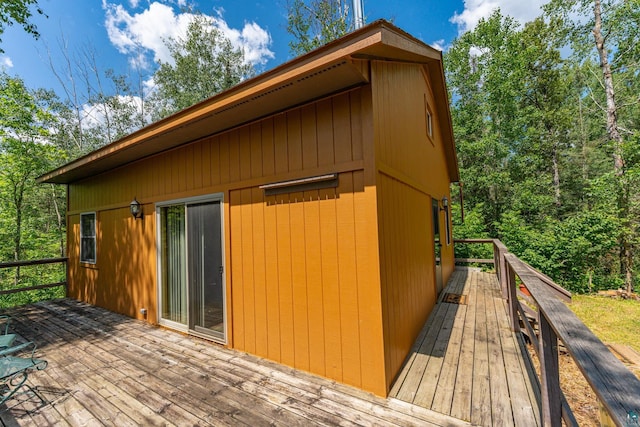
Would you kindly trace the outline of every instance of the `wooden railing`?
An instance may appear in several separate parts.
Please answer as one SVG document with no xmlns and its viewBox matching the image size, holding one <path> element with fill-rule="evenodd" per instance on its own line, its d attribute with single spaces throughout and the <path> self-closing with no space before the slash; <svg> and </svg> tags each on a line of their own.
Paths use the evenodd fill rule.
<svg viewBox="0 0 640 427">
<path fill-rule="evenodd" d="M 6 262 L 0 263 L 0 269 L 13 268 L 18 268 L 38 265 L 53 264 L 66 264 L 68 258 L 64 257 L 60 258 L 52 258 L 22 261 Z M 31 286 L 20 286 L 9 289 L 0 289 L 0 296 L 33 290 L 44 289 L 62 286 L 67 286 L 66 277 L 66 267 L 65 269 L 65 280 L 58 282 L 46 284 L 42 284 Z"/>
<path fill-rule="evenodd" d="M 571 294 L 549 278 L 509 252 L 505 245 L 497 239 L 468 239 L 453 241 L 458 244 L 493 244 L 494 261 L 488 260 L 494 265 L 503 296 L 507 300 L 512 330 L 518 333 L 523 325 L 540 362 L 540 377 L 542 417 L 545 426 L 561 426 L 563 419 L 568 426 L 579 425 L 560 387 L 558 349 L 560 341 L 571 356 L 600 401 L 602 407 L 614 425 L 622 426 L 635 425 L 631 417 L 640 412 L 640 380 L 617 359 L 602 342 L 578 318 L 563 302 L 571 300 Z M 457 261 L 478 263 L 483 260 L 458 259 Z M 520 283 L 527 289 L 529 296 L 519 290 Z"/>
</svg>

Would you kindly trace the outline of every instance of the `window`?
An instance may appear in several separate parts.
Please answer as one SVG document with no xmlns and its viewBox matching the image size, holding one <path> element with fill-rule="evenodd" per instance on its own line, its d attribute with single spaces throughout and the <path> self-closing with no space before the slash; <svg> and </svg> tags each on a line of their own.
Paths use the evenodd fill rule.
<svg viewBox="0 0 640 427">
<path fill-rule="evenodd" d="M 80 215 L 80 262 L 96 264 L 96 213 L 85 213 Z"/>
<path fill-rule="evenodd" d="M 426 123 L 426 131 L 427 135 L 431 140 L 433 137 L 433 115 L 425 94 L 424 96 L 425 113 Z"/>
</svg>

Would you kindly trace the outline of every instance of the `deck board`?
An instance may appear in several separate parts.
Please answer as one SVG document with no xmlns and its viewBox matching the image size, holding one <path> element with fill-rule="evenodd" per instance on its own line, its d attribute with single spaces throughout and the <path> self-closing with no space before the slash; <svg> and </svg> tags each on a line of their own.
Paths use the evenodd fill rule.
<svg viewBox="0 0 640 427">
<path fill-rule="evenodd" d="M 4 312 L 13 316 L 12 327 L 22 340 L 35 341 L 38 345 L 37 355 L 50 363 L 45 370 L 32 373 L 28 382 L 46 401 L 42 405 L 32 394 L 8 401 L 0 410 L 0 422 L 10 426 L 37 425 L 84 426 L 186 425 L 255 426 L 278 425 L 291 426 L 328 425 L 355 426 L 461 426 L 469 424 L 461 420 L 391 398 L 384 399 L 363 391 L 247 354 L 227 349 L 213 343 L 160 328 L 79 302 L 62 299 L 12 309 Z"/>
<path fill-rule="evenodd" d="M 472 269 L 461 268 L 456 270 L 443 292 L 461 293 L 467 295 L 467 305 L 459 305 L 442 302 L 438 303 L 407 360 L 404 367 L 392 389 L 390 396 L 482 426 L 505 425 L 540 425 L 539 392 L 530 377 L 530 363 L 522 351 L 520 338 L 511 332 L 508 320 L 508 313 L 495 275 Z"/>
</svg>

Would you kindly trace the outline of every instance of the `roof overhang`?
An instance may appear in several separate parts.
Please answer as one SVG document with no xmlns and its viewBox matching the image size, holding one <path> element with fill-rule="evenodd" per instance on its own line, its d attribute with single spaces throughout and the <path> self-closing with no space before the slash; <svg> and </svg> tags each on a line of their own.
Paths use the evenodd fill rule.
<svg viewBox="0 0 640 427">
<path fill-rule="evenodd" d="M 316 99 L 369 83 L 368 68 L 362 69 L 359 59 L 379 59 L 426 64 L 431 73 L 439 116 L 444 120 L 442 128 L 451 181 L 457 181 L 458 171 L 442 63 L 441 53 L 385 21 L 378 21 L 355 32 L 253 78 L 223 92 L 139 130 L 39 177 L 37 182 L 67 184 L 116 168 L 126 164 L 238 126 Z"/>
</svg>

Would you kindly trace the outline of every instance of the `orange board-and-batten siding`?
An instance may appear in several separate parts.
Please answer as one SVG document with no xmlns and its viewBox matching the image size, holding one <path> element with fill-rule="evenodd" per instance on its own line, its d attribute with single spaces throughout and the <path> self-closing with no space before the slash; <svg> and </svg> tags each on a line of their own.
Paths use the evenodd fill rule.
<svg viewBox="0 0 640 427">
<path fill-rule="evenodd" d="M 440 54 L 389 24 L 377 23 L 151 126 L 44 176 L 41 181 L 68 183 L 68 215 L 69 296 L 153 323 L 158 320 L 156 203 L 205 195 L 222 194 L 227 320 L 227 345 L 385 396 L 437 298 L 431 201 L 449 197 L 449 184 L 458 179 Z M 83 212 L 96 212 L 97 263 L 79 263 L 79 221 Z M 261 185 L 336 173 L 338 186 L 319 189 L 300 189 L 269 196 Z M 453 268 L 453 247 L 444 243 L 441 251 L 443 278 L 446 282 Z M 143 204 L 144 220 L 134 220 L 129 213 L 129 203 L 134 196 Z M 437 218 L 444 237 L 444 217 L 441 213 Z M 428 132 L 427 113 L 432 117 L 432 129 Z"/>
<path fill-rule="evenodd" d="M 433 228 L 431 210 L 432 198 L 439 200 L 445 196 L 449 197 L 450 177 L 443 149 L 442 131 L 429 76 L 424 67 L 410 64 L 373 61 L 371 68 L 375 137 L 375 153 L 377 177 L 380 258 L 387 386 L 390 387 L 407 354 L 406 350 L 411 347 L 436 302 L 437 296 L 435 284 Z M 439 217 L 442 240 L 441 257 L 445 284 L 453 269 L 453 246 L 448 244 L 444 235 L 444 216 Z M 432 114 L 432 131 L 428 134 L 427 111 Z"/>
<path fill-rule="evenodd" d="M 139 308 L 148 308 L 148 318 L 157 317 L 156 296 L 154 202 L 223 192 L 224 205 L 229 207 L 228 248 L 226 252 L 228 311 L 232 313 L 230 338 L 233 347 L 384 395 L 383 348 L 377 250 L 375 188 L 370 182 L 365 193 L 362 126 L 372 127 L 369 119 L 363 126 L 362 103 L 370 105 L 368 87 L 345 92 L 137 162 L 134 167 L 125 167 L 70 186 L 70 221 L 77 225 L 69 246 L 70 256 L 79 257 L 78 234 L 79 213 L 89 209 L 98 211 L 97 265 L 80 265 L 73 263 L 69 289 L 70 296 L 134 317 L 140 317 Z M 339 187 L 265 197 L 261 184 L 282 181 L 311 170 L 313 175 L 339 170 Z M 113 239 L 113 218 L 128 222 L 132 233 L 143 233 L 144 250 L 139 246 L 127 247 L 125 243 L 134 241 L 130 232 Z M 145 221 L 132 221 L 127 206 L 133 194 L 145 203 Z"/>
</svg>

